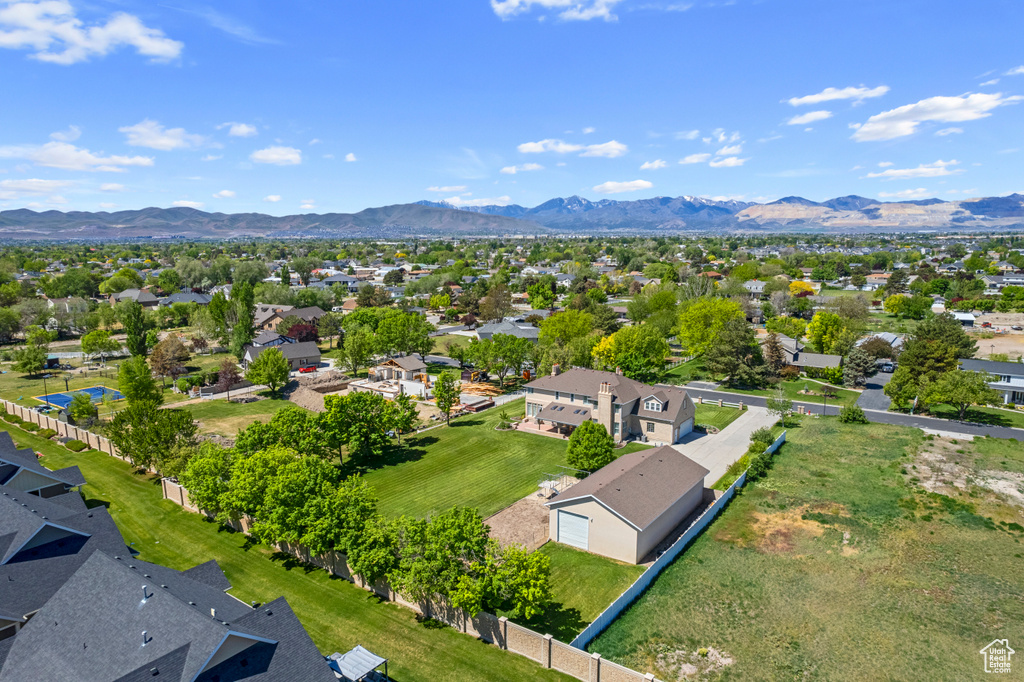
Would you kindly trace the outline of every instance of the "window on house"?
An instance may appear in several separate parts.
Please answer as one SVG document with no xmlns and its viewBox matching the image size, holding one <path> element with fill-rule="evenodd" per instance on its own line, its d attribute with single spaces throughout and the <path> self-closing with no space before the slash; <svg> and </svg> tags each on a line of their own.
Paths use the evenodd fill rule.
<svg viewBox="0 0 1024 682">
<path fill-rule="evenodd" d="M 558 400 L 560 397 L 560 393 L 561 392 L 557 391 L 555 393 L 555 400 Z"/>
<path fill-rule="evenodd" d="M 1012 378 L 1008 375 L 1003 375 L 1005 376 L 1001 376 L 1000 381 L 1003 383 L 1010 383 L 1011 379 Z"/>
<path fill-rule="evenodd" d="M 529 394 L 533 394 L 534 392 L 534 391 L 533 387 L 527 387 L 527 393 Z"/>
<path fill-rule="evenodd" d="M 654 422 L 648 422 L 646 423 L 647 427 L 647 432 L 650 433 L 654 432 L 655 428 L 655 426 Z"/>
<path fill-rule="evenodd" d="M 645 401 L 645 408 L 647 411 L 660 412 L 661 410 L 661 403 L 657 401 Z"/>
<path fill-rule="evenodd" d="M 570 402 L 574 402 L 575 397 L 574 393 L 571 393 L 569 398 Z"/>
<path fill-rule="evenodd" d="M 619 433 L 620 427 L 619 423 L 613 421 L 612 430 L 613 435 Z"/>
</svg>

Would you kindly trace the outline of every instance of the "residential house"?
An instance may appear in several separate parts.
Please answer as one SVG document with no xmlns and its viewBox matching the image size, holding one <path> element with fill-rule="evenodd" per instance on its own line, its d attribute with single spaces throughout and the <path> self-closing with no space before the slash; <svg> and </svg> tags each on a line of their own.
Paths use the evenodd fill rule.
<svg viewBox="0 0 1024 682">
<path fill-rule="evenodd" d="M 256 347 L 270 347 L 279 346 L 283 344 L 297 343 L 295 339 L 285 336 L 273 331 L 262 331 L 252 340 L 252 345 Z"/>
<path fill-rule="evenodd" d="M 955 319 L 960 322 L 961 325 L 965 327 L 973 327 L 976 320 L 975 316 L 971 313 L 967 312 L 953 312 L 952 314 Z"/>
<path fill-rule="evenodd" d="M 276 330 L 279 323 L 285 319 L 291 317 L 296 317 L 303 322 L 309 324 L 316 325 L 321 317 L 326 314 L 323 310 L 316 306 L 304 308 L 296 308 L 289 306 L 277 306 L 280 308 L 288 308 L 285 310 L 277 310 L 261 318 L 263 323 L 256 323 L 254 320 L 254 325 L 258 328 L 266 330 Z"/>
<path fill-rule="evenodd" d="M 277 347 L 290 365 L 292 370 L 296 370 L 306 367 L 318 367 L 321 361 L 321 353 L 316 343 L 311 341 L 282 344 L 278 346 L 247 346 L 241 363 L 245 369 L 268 348 Z"/>
<path fill-rule="evenodd" d="M 415 355 L 389 358 L 369 370 L 366 379 L 354 381 L 350 384 L 350 390 L 377 393 L 391 400 L 404 393 L 426 399 L 431 396 L 429 379 L 424 361 Z"/>
<path fill-rule="evenodd" d="M 146 289 L 130 288 L 121 292 L 110 295 L 109 300 L 112 305 L 122 302 L 129 301 L 133 301 L 138 303 L 145 307 L 154 307 L 158 305 L 159 299 L 153 294 Z"/>
<path fill-rule="evenodd" d="M 310 288 L 332 288 L 340 287 L 351 293 L 356 293 L 363 282 L 355 277 L 345 274 L 333 274 L 321 280 L 309 283 Z"/>
<path fill-rule="evenodd" d="M 177 303 L 193 303 L 200 306 L 208 306 L 212 299 L 212 295 L 188 292 L 172 294 L 163 298 L 159 299 L 158 305 L 162 307 L 167 307 Z"/>
<path fill-rule="evenodd" d="M 0 432 L 0 484 L 7 490 L 16 491 L 44 498 L 60 495 L 84 485 L 85 480 L 78 466 L 72 466 L 54 471 L 40 465 L 33 449 L 18 449 L 9 432 Z"/>
<path fill-rule="evenodd" d="M 842 355 L 823 354 L 804 351 L 804 344 L 784 334 L 778 334 L 778 338 L 782 347 L 787 364 L 795 366 L 802 369 L 813 368 L 823 369 L 840 367 L 842 363 Z M 758 340 L 763 345 L 766 341 L 767 337 L 763 337 Z"/>
<path fill-rule="evenodd" d="M 631 564 L 638 564 L 670 533 L 703 504 L 705 491 L 704 483 L 708 470 L 668 445 L 624 455 L 559 494 L 545 505 L 549 508 L 549 536 L 551 540 Z"/>
<path fill-rule="evenodd" d="M 891 332 L 879 332 L 860 339 L 854 344 L 858 347 L 862 346 L 869 341 L 875 339 L 879 339 L 890 345 L 894 350 L 898 352 L 902 350 L 905 342 L 904 337 Z"/>
<path fill-rule="evenodd" d="M 768 282 L 754 279 L 746 281 L 742 284 L 748 292 L 752 300 L 759 300 L 765 298 L 765 288 Z"/>
<path fill-rule="evenodd" d="M 616 442 L 635 439 L 659 443 L 676 443 L 693 429 L 695 406 L 686 391 L 677 387 L 650 386 L 615 373 L 574 367 L 563 374 L 555 364 L 551 374 L 526 384 L 526 417 L 537 425 L 538 430 L 548 427 L 558 433 L 567 434 L 585 421 L 591 420 L 603 425 Z"/>
<path fill-rule="evenodd" d="M 258 303 L 255 305 L 254 318 L 254 327 L 261 330 L 267 322 L 281 314 L 294 309 L 293 305 L 273 304 Z"/>
<path fill-rule="evenodd" d="M 477 328 L 476 332 L 478 339 L 483 340 L 491 339 L 496 334 L 504 334 L 521 338 L 529 339 L 532 343 L 537 343 L 539 339 L 539 329 L 528 323 L 515 323 L 503 320 L 502 322 L 482 325 Z"/>
<path fill-rule="evenodd" d="M 883 288 L 888 284 L 888 281 L 891 276 L 891 273 L 873 273 L 866 276 L 866 283 L 863 290 L 874 291 Z"/>
<path fill-rule="evenodd" d="M 1024 405 L 1024 363 L 1016 362 L 1005 362 L 976 359 L 965 359 L 960 361 L 960 366 L 962 370 L 985 372 L 993 376 L 995 381 L 990 382 L 989 386 L 1001 395 L 1003 404 L 1012 405 Z"/>
</svg>

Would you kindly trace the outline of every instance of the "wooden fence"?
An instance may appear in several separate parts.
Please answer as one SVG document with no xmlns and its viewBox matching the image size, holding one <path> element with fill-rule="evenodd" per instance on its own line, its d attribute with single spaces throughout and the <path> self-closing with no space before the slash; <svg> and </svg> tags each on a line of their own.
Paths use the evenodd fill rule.
<svg viewBox="0 0 1024 682">
<path fill-rule="evenodd" d="M 604 659 L 598 654 L 592 654 L 511 622 L 506 618 L 483 612 L 471 617 L 467 612 L 444 603 L 408 601 L 384 582 L 371 585 L 352 573 L 344 554 L 332 552 L 322 555 L 313 555 L 304 546 L 282 542 L 276 548 L 305 562 L 323 569 L 381 597 L 409 608 L 421 615 L 444 623 L 460 631 L 537 662 L 541 667 L 554 669 L 586 682 L 647 682 L 655 680 L 654 674 L 643 674 Z M 164 497 L 190 511 L 202 513 L 190 500 L 187 491 L 174 480 L 164 478 L 161 482 Z M 252 524 L 252 519 L 244 518 L 227 524 L 236 530 L 248 533 Z"/>
</svg>

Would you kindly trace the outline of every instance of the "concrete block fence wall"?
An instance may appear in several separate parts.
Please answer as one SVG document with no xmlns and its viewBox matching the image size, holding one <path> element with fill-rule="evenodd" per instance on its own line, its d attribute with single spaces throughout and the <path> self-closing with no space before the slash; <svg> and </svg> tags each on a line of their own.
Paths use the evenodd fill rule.
<svg viewBox="0 0 1024 682">
<path fill-rule="evenodd" d="M 58 436 L 79 440 L 99 451 L 126 461 L 127 457 L 122 457 L 113 444 L 107 439 L 99 435 L 53 418 L 7 400 L 2 400 L 3 406 L 5 411 L 20 418 L 25 421 L 56 431 Z"/>
<path fill-rule="evenodd" d="M 572 641 L 571 646 L 582 650 L 613 622 L 647 589 L 654 580 L 717 516 L 734 496 L 737 489 L 745 484 L 747 473 L 743 472 L 737 480 L 690 526 L 676 542 L 672 545 L 623 593 Z M 765 452 L 773 453 L 785 442 L 786 432 L 784 431 Z"/>
<path fill-rule="evenodd" d="M 351 572 L 344 554 L 333 552 L 315 556 L 304 546 L 291 543 L 281 543 L 276 546 L 278 550 L 323 569 L 383 598 L 406 607 L 425 617 L 442 622 L 462 632 L 481 639 L 498 647 L 529 658 L 545 668 L 552 668 L 586 682 L 649 682 L 655 679 L 651 674 L 645 675 L 574 647 L 511 622 L 506 618 L 482 612 L 475 616 L 444 603 L 408 601 L 384 582 L 373 585 L 366 583 Z M 203 513 L 191 504 L 186 490 L 174 480 L 165 478 L 161 482 L 163 497 L 191 511 Z M 252 525 L 250 517 L 227 524 L 238 531 L 248 533 Z"/>
</svg>

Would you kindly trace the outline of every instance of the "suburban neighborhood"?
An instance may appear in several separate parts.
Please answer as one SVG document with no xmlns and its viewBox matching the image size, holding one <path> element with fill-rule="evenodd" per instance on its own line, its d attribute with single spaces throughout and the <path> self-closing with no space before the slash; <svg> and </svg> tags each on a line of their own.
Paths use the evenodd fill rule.
<svg viewBox="0 0 1024 682">
<path fill-rule="evenodd" d="M 0 255 L 0 569 L 0 681 L 63 678 L 68 654 L 78 679 L 287 680 L 463 679 L 644 680 L 949 677 L 953 668 L 979 669 L 984 643 L 1019 636 L 1024 512 L 1024 243 L 1020 237 L 789 237 L 487 238 L 325 241 L 67 242 L 13 245 Z M 927 662 L 862 649 L 875 635 L 868 625 L 942 644 Z"/>
</svg>

